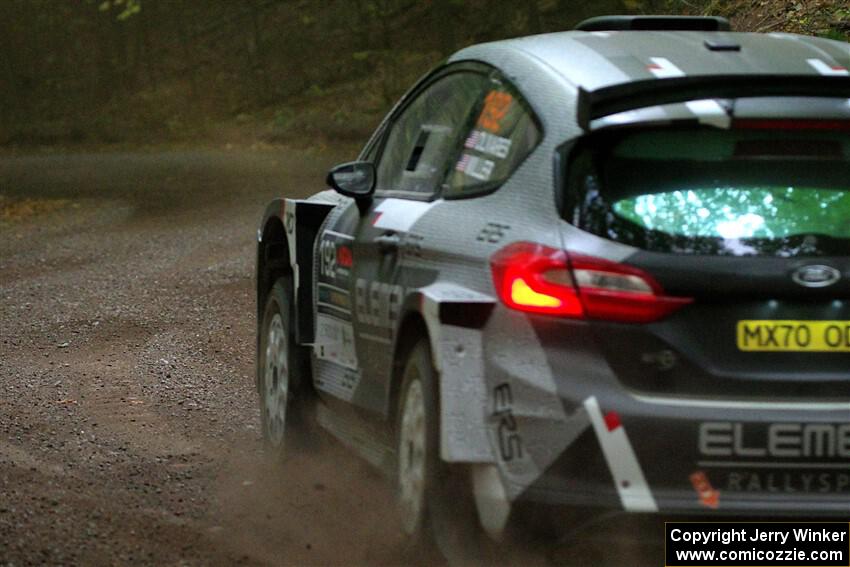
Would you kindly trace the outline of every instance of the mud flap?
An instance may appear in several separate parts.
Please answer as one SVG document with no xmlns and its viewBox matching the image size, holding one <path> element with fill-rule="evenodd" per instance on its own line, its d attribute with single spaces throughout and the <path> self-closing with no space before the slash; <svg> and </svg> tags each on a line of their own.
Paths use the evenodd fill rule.
<svg viewBox="0 0 850 567">
<path fill-rule="evenodd" d="M 420 290 L 421 311 L 429 331 L 435 367 L 440 375 L 441 440 L 441 457 L 445 462 L 490 463 L 495 461 L 486 429 L 487 390 L 484 375 L 482 336 L 481 330 L 495 304 L 493 298 L 453 284 L 437 283 Z"/>
</svg>

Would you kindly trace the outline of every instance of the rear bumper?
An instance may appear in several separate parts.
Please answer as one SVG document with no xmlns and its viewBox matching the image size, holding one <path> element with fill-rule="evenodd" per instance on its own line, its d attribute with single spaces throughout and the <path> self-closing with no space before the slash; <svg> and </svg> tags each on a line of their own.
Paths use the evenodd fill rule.
<svg viewBox="0 0 850 567">
<path fill-rule="evenodd" d="M 558 453 L 530 484 L 505 474 L 508 493 L 519 494 L 517 501 L 644 513 L 732 516 L 761 516 L 850 517 L 850 403 L 806 403 L 660 397 L 636 394 L 622 386 L 582 323 L 549 322 L 534 321 L 566 418 L 576 429 L 572 440 L 564 449 L 560 439 L 543 434 L 522 441 L 526 444 L 550 444 Z M 498 380 L 521 384 L 534 381 L 514 367 L 489 363 Z M 538 414 L 518 411 L 519 430 L 543 432 Z"/>
<path fill-rule="evenodd" d="M 639 512 L 678 514 L 850 517 L 850 460 L 837 458 L 828 446 L 846 442 L 836 440 L 850 410 L 788 408 L 697 406 L 669 400 L 636 399 L 627 396 L 596 398 L 604 428 L 590 426 L 523 494 L 523 499 L 554 504 L 580 505 Z M 771 450 L 818 453 L 792 458 L 771 456 Z"/>
</svg>

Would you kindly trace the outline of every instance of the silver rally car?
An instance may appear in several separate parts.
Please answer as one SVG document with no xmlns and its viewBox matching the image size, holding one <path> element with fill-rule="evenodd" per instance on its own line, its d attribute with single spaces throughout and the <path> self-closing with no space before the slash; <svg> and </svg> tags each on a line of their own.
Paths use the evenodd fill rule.
<svg viewBox="0 0 850 567">
<path fill-rule="evenodd" d="M 314 423 L 329 431 L 397 480 L 401 525 L 413 537 L 433 530 L 449 506 L 467 502 L 484 532 L 498 539 L 528 505 L 687 516 L 846 516 L 850 510 L 850 50 L 847 43 L 780 33 L 733 33 L 721 18 L 605 17 L 585 21 L 577 30 L 477 45 L 461 50 L 421 80 L 400 100 L 367 143 L 358 160 L 330 170 L 327 189 L 305 200 L 279 198 L 268 205 L 259 229 L 257 254 L 258 354 L 257 380 L 265 438 L 272 447 L 302 443 Z"/>
</svg>

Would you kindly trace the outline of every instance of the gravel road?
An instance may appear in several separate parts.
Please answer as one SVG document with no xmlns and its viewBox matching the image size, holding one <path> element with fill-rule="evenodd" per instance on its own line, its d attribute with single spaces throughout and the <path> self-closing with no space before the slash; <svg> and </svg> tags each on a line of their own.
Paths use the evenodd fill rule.
<svg viewBox="0 0 850 567">
<path fill-rule="evenodd" d="M 275 195 L 304 196 L 316 190 L 328 165 L 349 157 L 328 152 L 211 149 L 162 152 L 22 155 L 0 156 L 0 204 L 35 198 L 37 212 L 0 220 L 0 565 L 372 565 L 421 564 L 425 560 L 407 555 L 392 512 L 392 496 L 383 479 L 342 448 L 330 446 L 318 457 L 296 456 L 283 466 L 262 454 L 253 378 L 254 340 L 253 258 L 256 223 L 265 203 Z M 609 563 L 610 541 L 567 559 L 570 564 Z M 617 547 L 634 563 L 638 560 L 628 542 Z M 654 550 L 650 564 L 659 564 L 661 552 Z"/>
</svg>

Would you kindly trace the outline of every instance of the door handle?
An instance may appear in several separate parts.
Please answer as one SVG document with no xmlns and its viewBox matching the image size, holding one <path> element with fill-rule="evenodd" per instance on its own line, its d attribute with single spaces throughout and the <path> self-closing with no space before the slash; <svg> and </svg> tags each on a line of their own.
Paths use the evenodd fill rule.
<svg viewBox="0 0 850 567">
<path fill-rule="evenodd" d="M 381 253 L 387 253 L 394 252 L 398 249 L 400 242 L 400 236 L 395 233 L 388 233 L 377 237 L 373 240 L 378 246 Z"/>
</svg>

